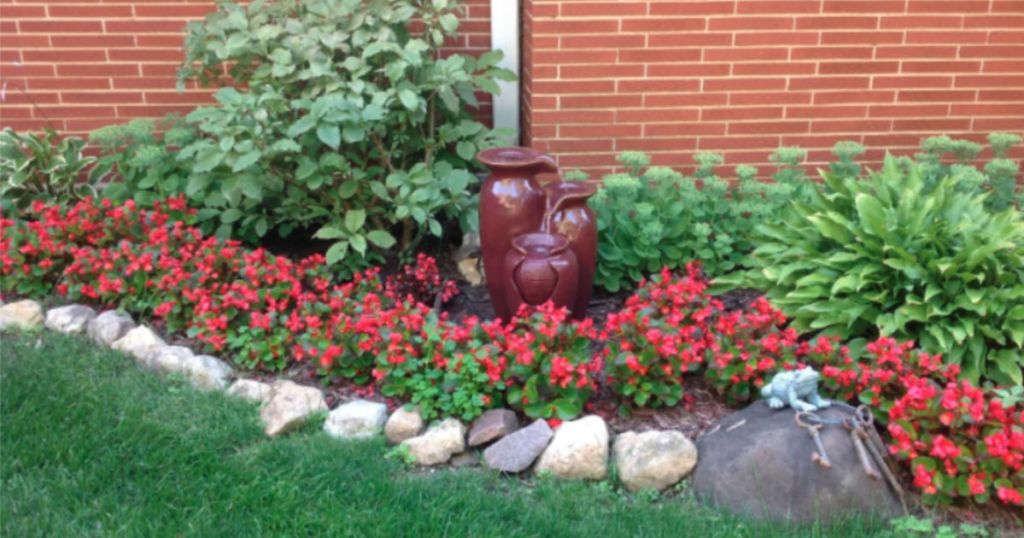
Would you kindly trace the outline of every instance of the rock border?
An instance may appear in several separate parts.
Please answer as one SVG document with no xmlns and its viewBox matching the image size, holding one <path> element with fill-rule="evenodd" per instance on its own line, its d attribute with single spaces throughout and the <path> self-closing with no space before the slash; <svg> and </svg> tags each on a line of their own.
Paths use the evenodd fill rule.
<svg viewBox="0 0 1024 538">
<path fill-rule="evenodd" d="M 601 416 L 586 415 L 552 428 L 542 418 L 521 429 L 516 412 L 508 409 L 491 409 L 468 426 L 452 417 L 426 424 L 416 406 L 404 405 L 389 414 L 384 403 L 355 399 L 339 403 L 329 411 L 321 389 L 281 378 L 270 384 L 243 377 L 225 361 L 209 355 L 197 355 L 188 347 L 169 344 L 148 326 L 137 324 L 130 315 L 112 309 L 98 313 L 93 308 L 78 303 L 44 309 L 39 302 L 28 299 L 0 305 L 0 329 L 30 331 L 42 328 L 66 334 L 83 334 L 99 346 L 120 351 L 144 368 L 162 375 L 178 375 L 200 391 L 223 391 L 226 395 L 258 404 L 266 436 L 275 437 L 303 427 L 314 414 L 325 413 L 324 433 L 337 439 L 363 439 L 383 436 L 408 463 L 428 468 L 446 464 L 456 468 L 477 465 L 508 475 L 528 472 L 573 480 L 606 480 L 611 459 L 618 469 L 646 469 L 645 480 L 632 479 L 633 472 L 618 477 L 624 488 L 636 492 L 640 483 L 654 490 L 665 490 L 692 473 L 697 457 L 693 442 L 677 431 L 643 432 L 624 432 L 617 437 L 623 440 L 654 436 L 663 441 L 639 450 L 623 450 Z M 656 479 L 651 477 L 648 461 L 654 458 L 660 463 Z M 689 452 L 693 457 L 673 458 L 671 452 Z M 660 446 L 671 454 L 656 454 Z"/>
</svg>

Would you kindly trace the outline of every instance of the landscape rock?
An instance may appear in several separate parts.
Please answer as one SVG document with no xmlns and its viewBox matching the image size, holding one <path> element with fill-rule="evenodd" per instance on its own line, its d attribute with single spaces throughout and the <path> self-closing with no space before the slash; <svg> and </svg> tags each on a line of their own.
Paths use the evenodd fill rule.
<svg viewBox="0 0 1024 538">
<path fill-rule="evenodd" d="M 404 406 L 398 408 L 387 420 L 384 430 L 387 441 L 393 444 L 398 444 L 408 439 L 418 436 L 422 431 L 425 424 L 417 407 L 408 407 Z"/>
<path fill-rule="evenodd" d="M 258 403 L 264 403 L 269 401 L 272 395 L 273 390 L 270 385 L 256 380 L 248 379 L 238 379 L 227 389 L 227 395 Z"/>
<path fill-rule="evenodd" d="M 469 446 L 473 447 L 485 444 L 494 440 L 499 439 L 515 431 L 519 428 L 518 418 L 514 412 L 508 409 L 492 409 L 485 412 L 475 421 L 470 429 L 467 442 Z"/>
<path fill-rule="evenodd" d="M 197 355 L 187 361 L 184 373 L 194 387 L 198 389 L 208 391 L 221 390 L 228 386 L 229 381 L 234 377 L 235 373 L 232 367 L 218 358 L 208 355 Z"/>
<path fill-rule="evenodd" d="M 46 312 L 45 321 L 45 326 L 49 329 L 68 334 L 75 333 L 80 333 L 84 331 L 89 322 L 93 320 L 96 316 L 96 311 L 86 305 L 69 305 L 67 306 L 54 308 Z"/>
<path fill-rule="evenodd" d="M 169 346 L 165 346 L 157 348 L 151 353 L 140 361 L 145 366 L 163 374 L 174 373 L 184 373 L 188 366 L 188 361 L 194 358 L 194 354 L 189 348 L 175 345 Z"/>
<path fill-rule="evenodd" d="M 697 444 L 700 456 L 692 481 L 694 492 L 718 508 L 750 517 L 781 521 L 826 523 L 850 515 L 890 516 L 899 513 L 900 505 L 883 480 L 872 480 L 864 471 L 848 432 L 840 425 L 825 425 L 819 433 L 832 467 L 826 469 L 811 460 L 815 445 L 807 430 L 796 425 L 792 408 L 773 410 L 763 401 L 758 401 L 744 409 L 726 417 L 716 429 L 700 438 Z M 827 421 L 848 417 L 847 413 L 834 407 L 817 411 L 818 416 Z"/>
<path fill-rule="evenodd" d="M 288 380 L 279 380 L 273 384 L 270 400 L 261 410 L 261 419 L 264 423 L 266 435 L 273 437 L 295 429 L 305 424 L 313 413 L 327 410 L 327 406 L 321 391 L 315 387 L 303 386 Z"/>
<path fill-rule="evenodd" d="M 132 356 L 139 362 L 143 364 L 148 364 L 150 356 L 159 349 L 166 346 L 165 342 L 149 328 L 144 326 L 139 326 L 130 330 L 121 338 L 111 344 L 112 349 L 124 352 Z"/>
<path fill-rule="evenodd" d="M 367 438 L 381 433 L 387 417 L 387 406 L 382 403 L 359 399 L 343 404 L 331 411 L 324 425 L 325 432 L 332 437 L 343 438 Z"/>
<path fill-rule="evenodd" d="M 487 466 L 496 470 L 509 473 L 518 473 L 528 469 L 547 446 L 554 434 L 547 422 L 542 419 L 538 419 L 526 427 L 518 430 L 498 440 L 484 451 L 484 459 Z"/>
<path fill-rule="evenodd" d="M 98 344 L 109 347 L 116 341 L 120 339 L 137 326 L 130 316 L 113 310 L 109 310 L 101 313 L 90 321 L 87 325 L 87 333 L 88 337 Z"/>
<path fill-rule="evenodd" d="M 696 447 L 685 435 L 677 431 L 648 431 L 643 433 L 627 432 L 615 436 L 613 451 L 619 478 L 626 489 L 630 491 L 638 491 L 644 489 L 662 490 L 672 486 L 691 472 L 697 462 L 698 456 Z"/>
<path fill-rule="evenodd" d="M 461 422 L 453 418 L 448 418 L 428 428 L 426 432 L 421 435 L 403 441 L 400 446 L 406 446 L 413 462 L 421 466 L 431 466 L 447 462 L 453 455 L 463 452 L 465 448 L 465 438 L 466 428 Z"/>
<path fill-rule="evenodd" d="M 36 328 L 44 322 L 43 310 L 41 306 L 38 302 L 30 300 L 23 300 L 17 302 L 6 304 L 0 307 L 0 329 L 11 329 L 30 330 Z"/>
<path fill-rule="evenodd" d="M 597 415 L 589 415 L 576 420 L 564 422 L 555 432 L 553 439 L 541 455 L 535 469 L 538 473 L 547 472 L 559 478 L 570 479 L 584 479 L 603 480 L 607 475 L 607 466 L 609 451 L 609 432 L 605 421 Z"/>
</svg>

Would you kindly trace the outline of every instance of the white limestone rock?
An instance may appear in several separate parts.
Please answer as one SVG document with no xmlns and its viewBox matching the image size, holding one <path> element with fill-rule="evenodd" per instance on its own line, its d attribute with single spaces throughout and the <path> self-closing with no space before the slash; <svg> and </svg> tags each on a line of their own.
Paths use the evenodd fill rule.
<svg viewBox="0 0 1024 538">
<path fill-rule="evenodd" d="M 0 307 L 0 329 L 10 329 L 31 330 L 36 328 L 43 324 L 44 318 L 42 306 L 38 302 L 31 300 L 24 300 L 6 304 Z"/>
<path fill-rule="evenodd" d="M 89 322 L 93 320 L 96 316 L 96 311 L 87 306 L 74 304 L 51 309 L 46 312 L 45 321 L 45 326 L 49 329 L 67 334 L 80 333 L 84 331 Z"/>
<path fill-rule="evenodd" d="M 361 399 L 357 399 L 343 404 L 331 411 L 324 425 L 324 431 L 330 436 L 344 439 L 372 437 L 382 432 L 387 416 L 387 408 L 385 404 Z"/>
<path fill-rule="evenodd" d="M 551 442 L 541 455 L 535 468 L 536 473 L 547 472 L 558 478 L 603 480 L 607 475 L 607 466 L 609 451 L 609 433 L 605 421 L 597 415 L 589 415 L 577 420 L 565 422 L 557 429 Z"/>
</svg>

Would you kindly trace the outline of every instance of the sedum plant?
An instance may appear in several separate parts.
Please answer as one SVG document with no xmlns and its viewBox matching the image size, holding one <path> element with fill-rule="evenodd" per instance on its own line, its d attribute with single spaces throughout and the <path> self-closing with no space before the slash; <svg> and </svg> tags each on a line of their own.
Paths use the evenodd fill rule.
<svg viewBox="0 0 1024 538">
<path fill-rule="evenodd" d="M 32 201 L 70 203 L 87 196 L 93 196 L 97 193 L 93 182 L 85 180 L 85 171 L 95 162 L 95 158 L 83 154 L 85 141 L 77 137 L 61 137 L 52 129 L 47 129 L 41 134 L 16 132 L 7 127 L 0 134 L 0 207 L 5 212 L 27 208 Z"/>
<path fill-rule="evenodd" d="M 903 167 L 898 159 L 888 156 L 882 170 L 864 179 L 823 174 L 828 193 L 815 193 L 807 203 L 797 203 L 780 221 L 761 226 L 762 241 L 751 257 L 752 269 L 724 281 L 766 289 L 767 296 L 791 318 L 799 330 L 820 330 L 846 339 L 882 335 L 917 340 L 925 351 L 944 354 L 945 360 L 960 364 L 969 379 L 987 378 L 1003 384 L 1021 384 L 1024 361 L 1024 218 L 1012 211 L 995 213 L 986 208 L 984 196 L 962 195 L 957 174 L 944 178 L 928 190 L 920 167 Z"/>
<path fill-rule="evenodd" d="M 630 289 L 647 275 L 657 272 L 663 268 L 679 269 L 689 260 L 700 260 L 708 275 L 719 275 L 738 268 L 742 260 L 753 248 L 750 238 L 756 225 L 777 212 L 780 207 L 790 203 L 789 185 L 762 183 L 756 180 L 756 168 L 738 166 L 739 181 L 731 184 L 718 177 L 715 169 L 722 161 L 721 155 L 711 153 L 698 153 L 694 158 L 698 165 L 696 175 L 699 181 L 684 176 L 666 167 L 650 166 L 650 157 L 640 152 L 625 152 L 618 157 L 627 172 L 605 176 L 602 190 L 590 201 L 597 215 L 598 237 L 598 262 L 594 283 L 610 291 Z"/>
<path fill-rule="evenodd" d="M 185 44 L 186 58 L 178 76 L 181 84 L 193 79 L 202 84 L 216 84 L 226 71 L 235 85 L 216 92 L 217 106 L 199 108 L 187 117 L 201 135 L 182 149 L 178 158 L 192 162 L 192 174 L 184 191 L 219 234 L 254 240 L 274 229 L 284 237 L 298 230 L 315 231 L 316 237 L 332 241 L 326 259 L 351 272 L 383 258 L 382 253 L 395 246 L 404 254 L 427 234 L 442 235 L 445 221 L 461 217 L 464 225 L 475 222 L 472 188 L 477 179 L 471 170 L 477 150 L 496 144 L 499 134 L 473 120 L 466 107 L 477 106 L 477 92 L 498 93 L 497 79 L 510 80 L 513 73 L 496 67 L 502 53 L 490 52 L 475 58 L 463 55 L 441 55 L 441 47 L 458 30 L 457 3 L 453 0 L 295 0 L 274 2 L 257 0 L 245 6 L 225 2 L 202 22 L 190 24 Z"/>
<path fill-rule="evenodd" d="M 191 161 L 177 159 L 177 149 L 194 141 L 196 132 L 177 115 L 169 115 L 162 119 L 136 119 L 126 123 L 107 126 L 90 133 L 88 142 L 101 148 L 101 155 L 91 173 L 92 179 L 106 184 L 102 192 L 104 196 L 120 201 L 130 198 L 145 206 L 151 206 L 154 202 L 185 192 L 191 173 Z"/>
</svg>

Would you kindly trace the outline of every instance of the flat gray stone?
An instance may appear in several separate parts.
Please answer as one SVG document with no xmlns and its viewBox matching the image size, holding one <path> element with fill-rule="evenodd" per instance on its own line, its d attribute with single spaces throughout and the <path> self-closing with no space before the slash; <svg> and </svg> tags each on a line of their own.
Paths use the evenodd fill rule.
<svg viewBox="0 0 1024 538">
<path fill-rule="evenodd" d="M 852 515 L 892 516 L 900 512 L 898 501 L 883 480 L 874 480 L 865 473 L 847 430 L 838 425 L 825 425 L 820 435 L 832 467 L 825 468 L 812 461 L 815 445 L 807 430 L 796 425 L 794 420 L 795 412 L 789 408 L 773 410 L 761 400 L 725 418 L 718 428 L 700 438 L 697 445 L 700 456 L 692 481 L 694 493 L 720 509 L 754 518 L 807 523 L 814 522 L 824 523 Z M 827 421 L 845 418 L 848 414 L 834 407 L 817 411 L 818 416 Z"/>
<path fill-rule="evenodd" d="M 548 445 L 554 434 L 547 422 L 542 419 L 538 419 L 526 427 L 518 430 L 498 440 L 484 451 L 484 461 L 489 468 L 508 473 L 519 473 L 529 468 L 540 455 Z"/>
<path fill-rule="evenodd" d="M 74 304 L 51 309 L 46 312 L 45 322 L 45 326 L 49 329 L 68 334 L 79 333 L 83 332 L 86 328 L 89 322 L 93 320 L 96 316 L 96 311 L 87 306 Z"/>
<path fill-rule="evenodd" d="M 156 349 L 140 362 L 145 366 L 163 374 L 176 373 L 182 373 L 186 370 L 188 361 L 194 358 L 194 354 L 189 348 L 181 346 L 164 346 Z"/>
<path fill-rule="evenodd" d="M 492 409 L 483 413 L 473 424 L 468 435 L 467 443 L 471 447 L 482 445 L 505 436 L 515 431 L 519 428 L 518 418 L 514 412 L 508 409 Z"/>
<path fill-rule="evenodd" d="M 116 341 L 120 339 L 136 326 L 135 323 L 129 315 L 112 310 L 108 310 L 101 313 L 89 322 L 86 330 L 88 337 L 98 344 L 109 347 Z"/>
</svg>

